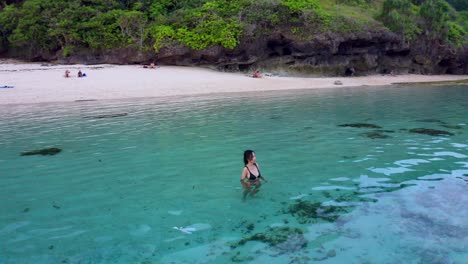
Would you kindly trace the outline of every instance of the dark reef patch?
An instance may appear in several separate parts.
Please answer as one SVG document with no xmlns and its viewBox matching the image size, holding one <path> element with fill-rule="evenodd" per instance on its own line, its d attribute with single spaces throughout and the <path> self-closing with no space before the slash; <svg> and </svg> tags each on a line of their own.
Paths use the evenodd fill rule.
<svg viewBox="0 0 468 264">
<path fill-rule="evenodd" d="M 436 119 L 420 119 L 422 120 L 417 120 L 415 121 L 420 122 L 433 123 L 446 124 L 444 121 Z"/>
<path fill-rule="evenodd" d="M 58 148 L 46 148 L 44 149 L 34 150 L 22 152 L 21 153 L 20 155 L 22 156 L 35 155 L 55 155 L 61 152 L 62 150 Z"/>
<path fill-rule="evenodd" d="M 300 200 L 294 204 L 290 205 L 287 210 L 283 210 L 283 213 L 289 213 L 295 217 L 298 221 L 298 222 L 302 224 L 314 222 L 321 220 L 329 222 L 333 222 L 337 220 L 340 215 L 349 212 L 351 206 L 325 206 L 320 202 L 311 202 Z"/>
<path fill-rule="evenodd" d="M 337 125 L 341 127 L 345 127 L 362 128 L 383 128 L 379 126 L 374 124 L 362 123 L 352 123 L 348 124 L 343 124 Z"/>
<path fill-rule="evenodd" d="M 282 227 L 273 227 L 275 228 L 270 228 L 266 231 L 261 233 L 256 233 L 253 235 L 244 238 L 235 243 L 231 244 L 231 248 L 233 249 L 243 245 L 250 241 L 259 241 L 268 245 L 279 251 L 280 254 L 296 251 L 307 246 L 307 240 L 303 237 L 304 231 L 298 228 Z"/>
<path fill-rule="evenodd" d="M 109 114 L 93 116 L 87 116 L 83 118 L 86 118 L 99 119 L 106 118 L 110 118 L 126 116 L 129 114 L 127 113 L 120 113 L 116 114 Z"/>
<path fill-rule="evenodd" d="M 360 134 L 361 135 L 365 137 L 367 137 L 373 139 L 380 139 L 391 138 L 391 136 L 386 135 L 381 132 L 377 131 L 370 131 L 372 132 L 368 132 Z"/>
<path fill-rule="evenodd" d="M 424 134 L 432 136 L 453 136 L 454 134 L 450 132 L 442 130 L 431 129 L 425 128 L 413 128 L 415 129 L 410 129 L 409 132 L 413 133 Z"/>
</svg>

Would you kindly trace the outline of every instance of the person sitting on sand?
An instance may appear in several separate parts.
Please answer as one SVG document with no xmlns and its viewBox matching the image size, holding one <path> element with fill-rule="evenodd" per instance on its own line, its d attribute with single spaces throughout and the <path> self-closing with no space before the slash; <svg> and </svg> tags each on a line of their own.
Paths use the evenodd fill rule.
<svg viewBox="0 0 468 264">
<path fill-rule="evenodd" d="M 259 71 L 257 69 L 255 72 L 254 70 L 252 77 L 255 78 L 261 78 L 262 77 Z"/>
<path fill-rule="evenodd" d="M 254 151 L 250 150 L 246 150 L 244 153 L 244 160 L 245 166 L 243 169 L 240 181 L 244 189 L 243 195 L 242 199 L 245 200 L 248 193 L 252 197 L 258 192 L 261 185 L 260 180 L 261 179 L 266 182 L 269 182 L 261 175 L 258 164 L 256 162 L 256 156 Z"/>
<path fill-rule="evenodd" d="M 151 63 L 150 66 L 151 69 L 155 69 L 155 64 L 153 63 Z"/>
<path fill-rule="evenodd" d="M 77 77 L 78 75 L 78 79 L 79 78 L 83 77 L 83 74 L 81 70 L 79 70 L 78 73 Z"/>
<path fill-rule="evenodd" d="M 64 76 L 65 78 L 69 78 L 70 76 L 70 71 L 67 69 L 65 72 Z"/>
</svg>

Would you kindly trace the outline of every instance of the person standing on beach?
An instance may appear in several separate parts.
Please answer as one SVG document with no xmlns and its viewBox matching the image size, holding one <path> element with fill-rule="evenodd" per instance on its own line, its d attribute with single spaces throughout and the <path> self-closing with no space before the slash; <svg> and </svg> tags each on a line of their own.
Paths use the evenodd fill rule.
<svg viewBox="0 0 468 264">
<path fill-rule="evenodd" d="M 243 169 L 240 181 L 244 190 L 242 199 L 245 200 L 248 193 L 252 197 L 258 192 L 261 185 L 260 180 L 261 179 L 266 182 L 268 182 L 261 174 L 258 164 L 256 162 L 256 156 L 254 151 L 250 150 L 246 150 L 244 153 L 244 162 L 245 166 Z"/>
</svg>

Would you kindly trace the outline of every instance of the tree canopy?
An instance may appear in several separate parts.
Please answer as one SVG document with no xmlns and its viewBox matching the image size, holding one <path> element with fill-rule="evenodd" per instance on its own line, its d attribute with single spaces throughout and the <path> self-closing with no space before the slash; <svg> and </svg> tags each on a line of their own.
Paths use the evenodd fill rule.
<svg viewBox="0 0 468 264">
<path fill-rule="evenodd" d="M 410 42 L 423 35 L 430 35 L 456 47 L 467 44 L 467 0 L 337 0 L 333 2 L 321 0 L 127 0 L 25 0 L 23 1 L 0 1 L 0 50 L 17 49 L 29 54 L 41 52 L 58 53 L 65 57 L 79 50 L 101 51 L 129 47 L 145 50 L 153 49 L 157 54 L 161 48 L 170 45 L 182 45 L 195 50 L 217 45 L 232 50 L 245 38 L 253 38 L 280 30 L 301 39 L 310 38 L 319 33 L 330 32 L 341 34 L 376 29 L 390 30 L 406 37 Z"/>
</svg>

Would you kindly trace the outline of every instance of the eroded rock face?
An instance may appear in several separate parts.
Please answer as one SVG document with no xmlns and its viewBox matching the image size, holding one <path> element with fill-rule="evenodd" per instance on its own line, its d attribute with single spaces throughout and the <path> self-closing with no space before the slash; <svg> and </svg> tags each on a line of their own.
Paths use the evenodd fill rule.
<svg viewBox="0 0 468 264">
<path fill-rule="evenodd" d="M 180 44 L 176 44 L 160 49 L 157 55 L 152 49 L 140 50 L 136 48 L 126 48 L 96 52 L 85 50 L 76 51 L 69 57 L 63 57 L 60 50 L 54 53 L 48 53 L 23 56 L 17 51 L 12 50 L 7 55 L 33 60 L 55 61 L 61 63 L 73 63 L 96 64 L 104 63 L 119 64 L 133 64 L 153 62 L 162 65 L 207 66 L 223 71 L 249 71 L 260 69 L 274 73 L 295 76 L 355 76 L 373 74 L 402 74 L 406 73 L 429 74 L 468 74 L 468 46 L 453 51 L 448 47 L 434 44 L 430 41 L 417 41 L 411 46 L 398 35 L 384 30 L 366 31 L 344 35 L 332 33 L 317 34 L 311 40 L 303 41 L 292 35 L 284 32 L 278 32 L 253 38 L 243 38 L 235 49 L 228 49 L 218 46 L 212 46 L 202 50 L 192 50 Z"/>
<path fill-rule="evenodd" d="M 152 62 L 156 60 L 156 56 L 153 51 L 142 51 L 132 48 L 121 48 L 123 49 L 110 50 L 99 52 L 92 52 L 88 50 L 82 50 L 78 51 L 73 55 L 69 57 L 65 57 L 61 56 L 59 51 L 55 56 L 57 57 L 56 62 L 64 64 L 130 64 L 147 63 Z"/>
<path fill-rule="evenodd" d="M 397 35 L 387 31 L 352 33 L 346 36 L 330 33 L 326 33 L 315 36 L 311 41 L 304 41 L 298 40 L 294 37 L 279 33 L 253 39 L 243 39 L 236 49 L 230 50 L 218 47 L 212 47 L 199 51 L 194 51 L 181 47 L 170 47 L 162 49 L 156 59 L 163 64 L 188 65 L 201 65 L 214 66 L 223 71 L 249 71 L 260 68 L 267 71 L 292 75 L 312 75 L 347 76 L 374 74 L 420 73 L 425 74 L 434 74 L 438 73 L 459 74 L 468 73 L 468 51 L 462 50 L 457 53 L 449 52 L 442 47 L 433 53 L 426 47 L 410 46 Z"/>
</svg>

